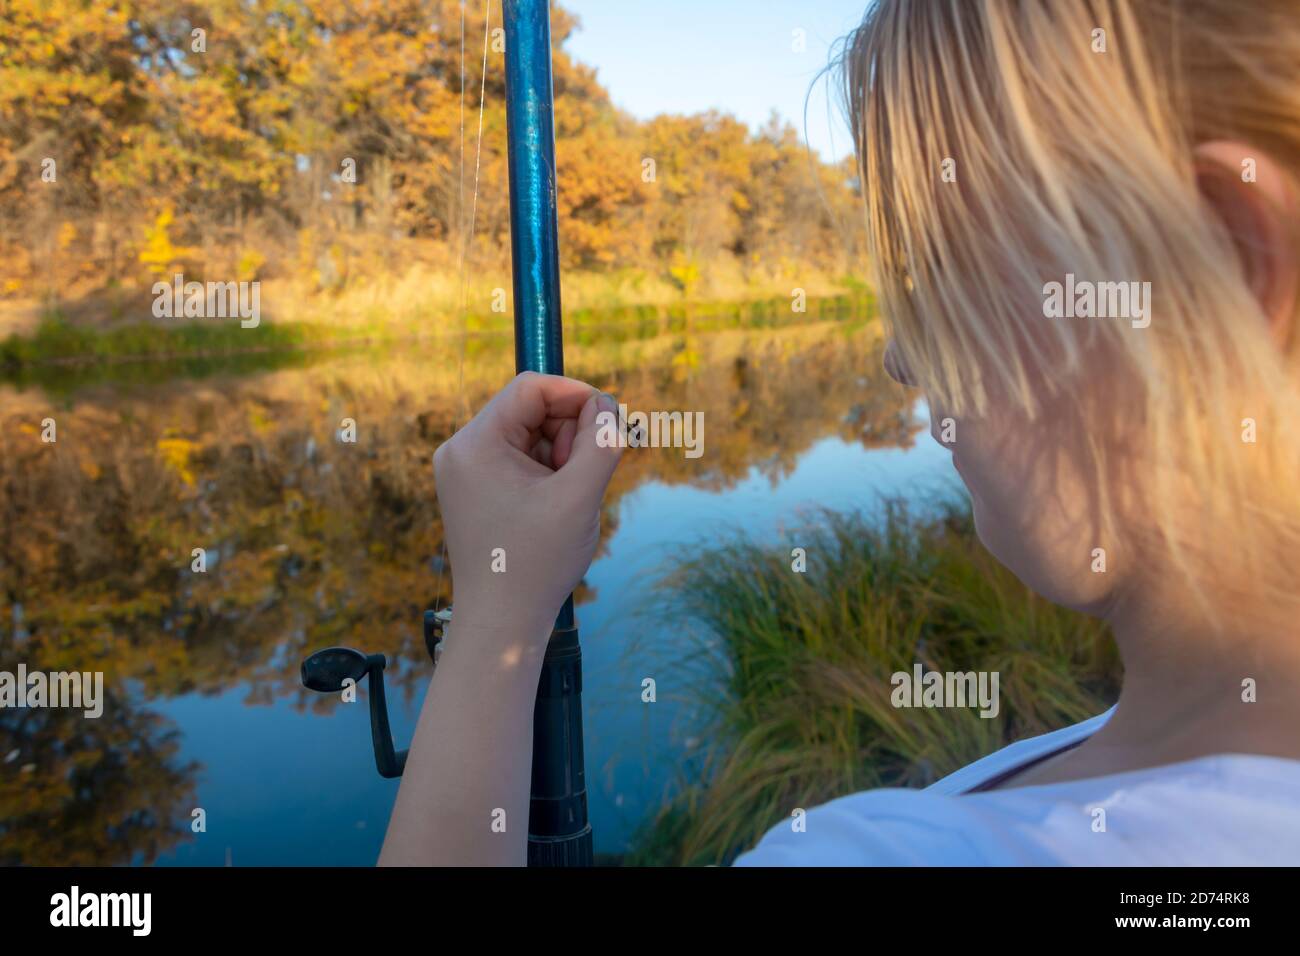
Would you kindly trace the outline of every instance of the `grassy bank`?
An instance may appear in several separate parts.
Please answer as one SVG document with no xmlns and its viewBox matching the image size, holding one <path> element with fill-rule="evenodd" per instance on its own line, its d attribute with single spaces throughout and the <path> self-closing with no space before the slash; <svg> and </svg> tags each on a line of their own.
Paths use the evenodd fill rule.
<svg viewBox="0 0 1300 956">
<path fill-rule="evenodd" d="M 675 626 L 694 621 L 699 652 L 690 662 L 692 700 L 699 702 L 705 745 L 682 774 L 673 799 L 639 833 L 626 863 L 690 865 L 727 863 L 797 808 L 809 808 L 854 791 L 883 786 L 922 786 L 1008 743 L 1093 716 L 1114 701 L 1121 673 L 1109 631 L 1092 619 L 1055 607 L 1032 594 L 979 545 L 966 506 L 946 505 L 937 518 L 919 518 L 895 503 L 880 520 L 826 514 L 776 547 L 739 537 L 688 558 L 664 584 Z M 975 709 L 902 709 L 891 706 L 891 673 L 911 670 L 915 661 L 939 671 L 998 671 L 1001 709 L 996 718 L 982 719 Z M 807 573 L 791 571 L 792 547 L 807 549 Z"/>
<path fill-rule="evenodd" d="M 510 315 L 488 312 L 405 314 L 374 313 L 363 323 L 284 321 L 266 318 L 254 328 L 242 328 L 238 319 L 196 320 L 175 323 L 133 322 L 98 324 L 72 321 L 61 310 L 49 311 L 31 334 L 12 334 L 0 342 L 0 377 L 13 381 L 31 380 L 33 368 L 53 364 L 83 364 L 148 360 L 174 362 L 227 356 L 295 352 L 353 346 L 391 344 L 418 338 L 456 337 L 461 335 L 506 336 L 513 330 Z M 808 300 L 804 311 L 794 312 L 789 297 L 709 302 L 644 303 L 567 309 L 565 316 L 567 336 L 572 342 L 598 339 L 614 341 L 672 333 L 695 334 L 729 328 L 788 324 L 869 314 L 874 306 L 871 296 L 862 289 Z"/>
</svg>

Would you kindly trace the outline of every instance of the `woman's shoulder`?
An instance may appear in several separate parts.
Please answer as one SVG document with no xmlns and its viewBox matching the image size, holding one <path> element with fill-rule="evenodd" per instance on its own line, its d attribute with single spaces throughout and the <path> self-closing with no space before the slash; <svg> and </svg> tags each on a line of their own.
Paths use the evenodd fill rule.
<svg viewBox="0 0 1300 956">
<path fill-rule="evenodd" d="M 771 829 L 753 850 L 736 860 L 739 866 L 861 866 L 980 865 L 988 863 L 974 834 L 973 822 L 959 800 L 926 791 L 901 788 L 881 788 L 841 797 L 810 810 L 795 809 L 789 820 Z"/>
<path fill-rule="evenodd" d="M 809 812 L 796 808 L 789 822 L 774 827 L 752 852 L 737 859 L 737 865 L 921 865 L 939 862 L 951 865 L 977 865 L 989 862 L 980 841 L 974 837 L 976 821 L 968 819 L 968 806 L 951 799 L 1088 738 L 1111 714 L 1110 710 L 1087 721 L 1011 744 L 944 777 L 925 789 L 881 788 L 838 798 Z"/>
<path fill-rule="evenodd" d="M 798 810 L 763 837 L 758 846 L 735 862 L 746 866 L 1073 865 L 1116 865 L 1269 864 L 1300 858 L 1300 819 L 1294 811 L 1300 800 L 1300 761 L 1251 755 L 1224 754 L 1138 771 L 1045 785 L 976 792 L 980 785 L 1078 742 L 1098 728 L 1110 712 L 1093 720 L 1006 747 L 923 790 L 884 788 L 847 795 L 808 811 Z"/>
</svg>

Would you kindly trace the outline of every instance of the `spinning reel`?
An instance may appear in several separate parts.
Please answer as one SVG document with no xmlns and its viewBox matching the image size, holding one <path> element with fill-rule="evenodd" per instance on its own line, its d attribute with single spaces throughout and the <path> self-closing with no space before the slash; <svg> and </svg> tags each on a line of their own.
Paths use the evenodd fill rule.
<svg viewBox="0 0 1300 956">
<path fill-rule="evenodd" d="M 373 747 L 377 770 L 385 779 L 402 776 L 409 750 L 395 751 L 389 722 L 384 681 L 385 657 L 382 653 L 369 655 L 351 648 L 331 647 L 313 653 L 301 664 L 301 679 L 304 686 L 311 690 L 323 693 L 340 693 L 350 682 L 354 685 L 368 675 L 368 697 Z M 436 665 L 441 652 L 441 644 L 451 619 L 452 609 L 448 607 L 440 611 L 426 610 L 423 621 L 424 642 L 431 660 Z"/>
</svg>

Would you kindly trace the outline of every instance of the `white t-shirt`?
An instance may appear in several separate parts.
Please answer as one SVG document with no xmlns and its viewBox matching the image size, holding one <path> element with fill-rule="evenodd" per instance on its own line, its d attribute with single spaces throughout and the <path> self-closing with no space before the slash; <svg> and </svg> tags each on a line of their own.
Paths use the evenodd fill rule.
<svg viewBox="0 0 1300 956">
<path fill-rule="evenodd" d="M 884 788 L 841 797 L 773 828 L 736 866 L 1087 865 L 1300 865 L 1300 761 L 1256 755 L 1222 754 L 1154 768 L 1073 781 L 971 793 L 971 789 L 1088 738 L 1110 717 L 1111 711 L 1077 725 L 1016 743 L 971 764 L 921 790 Z"/>
</svg>

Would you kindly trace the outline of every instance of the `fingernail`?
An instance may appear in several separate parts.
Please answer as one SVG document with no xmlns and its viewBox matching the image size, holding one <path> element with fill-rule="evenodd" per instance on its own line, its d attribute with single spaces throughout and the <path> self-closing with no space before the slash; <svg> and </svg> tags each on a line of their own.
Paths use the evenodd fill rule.
<svg viewBox="0 0 1300 956">
<path fill-rule="evenodd" d="M 599 411 L 617 414 L 618 407 L 617 402 L 613 396 L 608 393 L 602 392 L 597 399 L 597 407 Z"/>
</svg>

